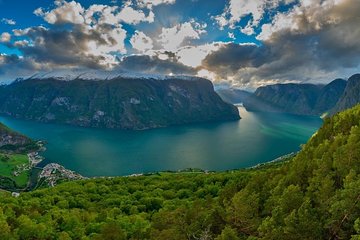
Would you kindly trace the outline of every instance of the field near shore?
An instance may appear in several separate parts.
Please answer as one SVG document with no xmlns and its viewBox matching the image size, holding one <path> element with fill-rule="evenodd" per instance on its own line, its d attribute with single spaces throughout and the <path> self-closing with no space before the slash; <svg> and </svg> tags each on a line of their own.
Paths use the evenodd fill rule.
<svg viewBox="0 0 360 240">
<path fill-rule="evenodd" d="M 22 171 L 18 176 L 14 176 L 13 173 L 17 168 L 17 166 L 23 165 L 27 165 L 29 161 L 27 155 L 23 154 L 16 154 L 12 155 L 6 154 L 0 154 L 0 176 L 6 177 L 11 179 L 15 182 L 18 187 L 26 187 L 29 179 L 29 170 Z"/>
</svg>

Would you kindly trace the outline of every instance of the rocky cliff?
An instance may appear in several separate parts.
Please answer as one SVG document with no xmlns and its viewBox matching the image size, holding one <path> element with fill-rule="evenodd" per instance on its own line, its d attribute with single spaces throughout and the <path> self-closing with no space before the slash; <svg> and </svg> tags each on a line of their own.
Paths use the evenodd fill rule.
<svg viewBox="0 0 360 240">
<path fill-rule="evenodd" d="M 342 79 L 336 79 L 327 85 L 303 84 L 280 84 L 270 85 L 258 88 L 253 95 L 246 99 L 244 105 L 247 110 L 254 111 L 279 112 L 283 112 L 301 115 L 320 115 L 323 113 L 328 111 L 334 107 L 343 92 L 346 85 L 346 81 Z"/>
<path fill-rule="evenodd" d="M 0 123 L 0 152 L 4 152 L 2 151 L 9 152 L 7 151 L 16 152 L 25 152 L 39 149 L 37 145 L 34 141 L 27 137 L 12 130 L 6 126 L 4 124 Z"/>
<path fill-rule="evenodd" d="M 354 106 L 359 103 L 360 103 L 360 74 L 356 74 L 354 75 L 353 75 L 349 78 L 345 89 L 339 100 L 331 111 L 331 114 L 333 114 L 350 108 Z"/>
<path fill-rule="evenodd" d="M 190 123 L 214 121 L 235 120 L 240 119 L 238 109 L 232 105 L 224 102 L 214 91 L 212 83 L 206 79 L 198 78 L 184 80 L 176 78 L 162 80 L 139 78 L 122 78 L 118 77 L 110 80 L 85 80 L 77 79 L 69 81 L 63 81 L 55 79 L 33 79 L 18 81 L 0 88 L 0 114 L 43 122 L 50 122 L 63 123 L 87 127 L 100 127 L 138 130 Z"/>
</svg>

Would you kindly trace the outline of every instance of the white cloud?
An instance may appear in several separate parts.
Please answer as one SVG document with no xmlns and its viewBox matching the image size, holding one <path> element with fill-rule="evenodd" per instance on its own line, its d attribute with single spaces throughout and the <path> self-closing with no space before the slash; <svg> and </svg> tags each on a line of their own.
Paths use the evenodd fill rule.
<svg viewBox="0 0 360 240">
<path fill-rule="evenodd" d="M 206 57 L 208 55 L 212 52 L 218 50 L 222 44 L 223 43 L 216 42 L 214 43 L 201 45 L 199 46 L 186 46 L 179 49 L 175 53 L 177 58 L 179 62 L 187 66 L 193 67 L 195 68 L 201 66 L 202 62 Z"/>
<path fill-rule="evenodd" d="M 20 41 L 15 41 L 14 44 L 14 46 L 19 47 L 25 47 L 29 45 L 29 41 L 25 40 L 18 40 Z"/>
<path fill-rule="evenodd" d="M 84 23 L 84 19 L 83 15 L 85 10 L 84 9 L 81 5 L 81 4 L 74 1 L 68 2 L 63 0 L 54 1 L 57 6 L 58 7 L 48 12 L 44 12 L 44 10 L 40 8 L 35 10 L 34 13 L 36 15 L 41 16 L 45 19 L 44 20 L 51 24 L 58 24 L 67 23 L 80 24 Z"/>
<path fill-rule="evenodd" d="M 318 0 L 303 0 L 290 11 L 283 13 L 277 13 L 271 23 L 262 25 L 261 32 L 256 39 L 265 41 L 270 40 L 274 33 L 278 33 L 284 30 L 299 34 L 303 34 L 314 31 L 320 31 L 324 27 L 330 25 L 335 25 L 353 17 L 351 12 L 346 13 L 341 9 L 347 9 L 352 4 L 356 10 L 357 5 L 353 4 L 353 0 L 326 0 L 322 1 Z"/>
<path fill-rule="evenodd" d="M 132 47 L 140 52 L 145 52 L 152 49 L 153 47 L 153 43 L 152 39 L 142 32 L 140 31 L 135 31 L 135 33 L 130 40 Z"/>
<path fill-rule="evenodd" d="M 10 42 L 11 38 L 11 35 L 7 32 L 3 32 L 0 36 L 0 42 L 7 43 L 5 42 Z"/>
<path fill-rule="evenodd" d="M 163 28 L 159 37 L 159 41 L 164 49 L 164 50 L 171 51 L 175 51 L 183 44 L 185 40 L 196 39 L 200 39 L 200 35 L 207 32 L 205 31 L 206 25 L 202 25 L 193 21 L 189 21 L 191 22 L 187 22 L 180 24 L 178 24 L 173 27 L 169 28 Z"/>
<path fill-rule="evenodd" d="M 96 40 L 90 40 L 88 43 L 88 54 L 91 54 L 95 56 L 105 56 L 106 58 L 107 59 L 103 62 L 107 64 L 107 61 L 111 59 L 111 62 L 114 63 L 116 62 L 115 57 L 110 54 L 113 52 L 118 52 L 124 54 L 127 52 L 125 46 L 124 41 L 126 37 L 126 31 L 120 27 L 117 27 L 106 31 L 106 34 L 103 32 L 101 36 L 101 41 Z M 102 41 L 106 41 L 105 45 Z"/>
<path fill-rule="evenodd" d="M 163 4 L 173 4 L 177 1 L 175 0 L 137 0 L 137 4 L 142 7 L 146 7 L 150 9 L 154 6 L 157 6 Z"/>
<path fill-rule="evenodd" d="M 155 16 L 151 10 L 146 17 L 145 13 L 141 10 L 135 10 L 132 6 L 132 2 L 126 2 L 121 9 L 116 6 L 100 5 L 96 4 L 92 5 L 86 10 L 85 15 L 85 20 L 87 24 L 90 24 L 97 21 L 100 24 L 109 24 L 114 25 L 118 24 L 122 22 L 135 25 L 141 22 L 153 22 Z"/>
<path fill-rule="evenodd" d="M 65 23 L 80 24 L 86 23 L 87 24 L 94 24 L 94 22 L 98 24 L 105 24 L 116 25 L 122 22 L 135 25 L 141 22 L 153 22 L 155 17 L 153 12 L 151 11 L 146 15 L 143 10 L 134 9 L 132 2 L 130 1 L 125 2 L 122 7 L 116 6 L 112 6 L 100 4 L 94 4 L 90 6 L 87 10 L 79 3 L 75 1 L 68 2 L 64 0 L 59 0 L 54 2 L 57 7 L 50 11 L 46 11 L 42 8 L 38 8 L 33 12 L 35 15 L 43 17 L 45 21 L 51 24 L 61 24 Z"/>
<path fill-rule="evenodd" d="M 215 81 L 217 77 L 218 76 L 214 73 L 205 69 L 202 69 L 198 71 L 197 74 L 198 77 L 202 77 L 208 79 L 212 81 Z"/>
<path fill-rule="evenodd" d="M 154 14 L 151 10 L 148 15 L 147 17 L 144 12 L 141 10 L 136 10 L 134 9 L 130 6 L 125 6 L 125 7 L 121 9 L 121 10 L 116 16 L 119 20 L 129 24 L 137 24 L 141 22 L 147 22 L 151 23 L 154 22 Z"/>
<path fill-rule="evenodd" d="M 232 39 L 236 39 L 235 35 L 233 34 L 235 33 L 229 32 L 228 33 L 228 37 Z"/>
<path fill-rule="evenodd" d="M 230 0 L 223 13 L 215 17 L 214 18 L 222 30 L 226 25 L 233 29 L 235 29 L 240 21 L 245 17 L 250 16 L 251 18 L 247 22 L 245 27 L 240 27 L 240 31 L 248 35 L 252 35 L 255 33 L 254 28 L 258 27 L 265 13 L 265 11 L 273 9 L 277 7 L 281 4 L 288 4 L 293 2 L 296 0 Z"/>
<path fill-rule="evenodd" d="M 2 18 L 1 21 L 2 22 L 5 24 L 10 25 L 15 25 L 16 23 L 16 21 L 12 19 L 4 18 Z"/>
</svg>

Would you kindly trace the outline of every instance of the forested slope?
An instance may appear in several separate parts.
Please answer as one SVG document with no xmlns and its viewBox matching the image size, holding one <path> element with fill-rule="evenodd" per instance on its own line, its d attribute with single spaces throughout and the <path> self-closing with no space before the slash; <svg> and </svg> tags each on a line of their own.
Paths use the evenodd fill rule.
<svg viewBox="0 0 360 240">
<path fill-rule="evenodd" d="M 243 170 L 218 173 L 163 173 L 157 175 L 134 177 L 103 178 L 65 183 L 51 189 L 44 189 L 22 194 L 18 199 L 4 196 L 0 198 L 0 239 L 163 239 L 315 239 L 360 239 L 360 203 L 360 104 L 358 106 L 325 120 L 323 127 L 303 147 L 300 153 L 290 161 L 250 170 Z"/>
</svg>

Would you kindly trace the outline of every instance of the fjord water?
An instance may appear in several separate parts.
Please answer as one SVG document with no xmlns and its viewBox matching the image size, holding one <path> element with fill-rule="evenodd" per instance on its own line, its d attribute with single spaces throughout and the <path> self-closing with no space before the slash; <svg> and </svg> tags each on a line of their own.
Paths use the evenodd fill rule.
<svg viewBox="0 0 360 240">
<path fill-rule="evenodd" d="M 240 121 L 188 125 L 142 131 L 128 131 L 105 129 L 92 129 L 56 124 L 46 124 L 20 120 L 0 116 L 0 121 L 7 125 L 11 128 L 35 139 L 45 140 L 47 149 L 42 155 L 47 159 L 41 165 L 53 162 L 58 163 L 85 176 L 112 176 L 168 170 L 177 170 L 187 168 L 199 168 L 209 170 L 227 170 L 252 166 L 272 160 L 282 155 L 299 150 L 301 144 L 305 143 L 316 131 L 320 127 L 322 120 L 316 117 L 308 117 L 277 113 L 259 113 L 247 112 L 243 107 L 239 107 L 241 117 Z"/>
</svg>

